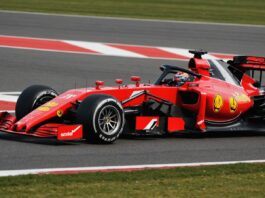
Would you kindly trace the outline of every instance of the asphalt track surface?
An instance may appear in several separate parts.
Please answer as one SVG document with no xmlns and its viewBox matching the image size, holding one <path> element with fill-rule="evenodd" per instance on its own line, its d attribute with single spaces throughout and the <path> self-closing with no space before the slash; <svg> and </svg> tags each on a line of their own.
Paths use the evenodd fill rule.
<svg viewBox="0 0 265 198">
<path fill-rule="evenodd" d="M 203 136 L 152 137 L 138 138 L 122 138 L 112 145 L 94 145 L 81 142 L 75 142 L 64 144 L 53 141 L 40 140 L 24 138 L 17 138 L 11 135 L 0 134 L 0 170 L 38 168 L 74 167 L 79 166 L 100 166 L 146 164 L 154 164 L 199 162 L 265 159 L 265 136 L 251 133 L 244 134 L 222 134 Z M 189 48 L 201 48 L 216 52 L 263 55 L 265 50 L 265 28 L 259 27 L 250 27 L 181 23 L 151 22 L 123 20 L 100 19 L 85 17 L 67 17 L 40 15 L 6 13 L 0 13 L 0 34 L 16 36 L 41 37 L 46 38 L 118 43 L 174 47 Z M 99 56 L 35 51 L 18 49 L 0 48 L 0 91 L 19 91 L 31 84 L 44 84 L 49 85 L 60 92 L 75 86 L 82 87 L 87 83 L 91 86 L 96 79 L 105 80 L 106 84 L 114 85 L 114 78 L 123 78 L 127 83 L 130 75 L 140 75 L 147 81 L 153 81 L 159 74 L 158 66 L 164 63 L 178 65 L 186 65 L 186 62 L 174 61 Z"/>
</svg>

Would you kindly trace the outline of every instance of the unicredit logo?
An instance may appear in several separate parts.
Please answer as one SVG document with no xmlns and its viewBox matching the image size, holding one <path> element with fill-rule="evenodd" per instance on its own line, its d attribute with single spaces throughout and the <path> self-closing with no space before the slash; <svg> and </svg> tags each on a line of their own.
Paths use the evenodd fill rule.
<svg viewBox="0 0 265 198">
<path fill-rule="evenodd" d="M 69 132 L 61 133 L 61 136 L 64 137 L 73 136 L 73 134 L 77 131 L 79 131 L 77 130 L 81 128 L 81 126 L 78 126 L 78 127 Z"/>
</svg>

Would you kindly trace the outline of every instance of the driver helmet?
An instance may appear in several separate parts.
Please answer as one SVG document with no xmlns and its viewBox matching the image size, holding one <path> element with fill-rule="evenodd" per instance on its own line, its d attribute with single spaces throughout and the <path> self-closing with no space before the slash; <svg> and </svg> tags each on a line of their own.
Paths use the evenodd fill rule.
<svg viewBox="0 0 265 198">
<path fill-rule="evenodd" d="M 174 81 L 177 82 L 183 82 L 183 83 L 187 81 L 188 81 L 189 77 L 189 74 L 188 74 L 184 72 L 178 71 L 180 72 L 177 72 L 174 76 Z"/>
</svg>

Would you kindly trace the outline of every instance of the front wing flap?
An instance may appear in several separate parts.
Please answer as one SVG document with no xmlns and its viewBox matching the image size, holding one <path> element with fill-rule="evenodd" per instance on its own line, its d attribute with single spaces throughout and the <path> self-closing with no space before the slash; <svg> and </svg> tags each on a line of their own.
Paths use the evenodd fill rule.
<svg viewBox="0 0 265 198">
<path fill-rule="evenodd" d="M 44 124 L 32 131 L 27 132 L 25 131 L 16 131 L 15 128 L 15 124 L 16 120 L 15 116 L 12 115 L 7 112 L 3 112 L 1 113 L 0 114 L 0 131 L 3 132 L 11 134 L 29 136 L 41 138 L 52 138 L 60 140 L 78 140 L 83 139 L 83 129 L 82 125 L 78 124 L 68 125 L 70 124 L 64 124 L 52 123 Z"/>
</svg>

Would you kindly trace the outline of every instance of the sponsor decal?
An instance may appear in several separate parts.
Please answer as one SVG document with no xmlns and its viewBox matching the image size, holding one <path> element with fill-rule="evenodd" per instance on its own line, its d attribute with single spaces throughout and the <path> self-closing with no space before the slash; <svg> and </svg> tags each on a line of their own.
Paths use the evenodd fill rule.
<svg viewBox="0 0 265 198">
<path fill-rule="evenodd" d="M 64 126 L 59 126 L 58 128 L 57 139 L 60 140 L 73 140 L 82 139 L 83 135 L 82 129 L 82 125 L 62 125 Z"/>
<path fill-rule="evenodd" d="M 50 110 L 50 108 L 46 106 L 40 106 L 40 108 L 39 106 L 37 110 L 41 111 L 46 112 Z"/>
<path fill-rule="evenodd" d="M 159 126 L 159 117 L 155 116 L 157 117 L 147 116 L 137 116 L 136 119 L 136 130 L 144 130 L 148 132 L 154 130 L 154 128 Z"/>
<path fill-rule="evenodd" d="M 52 101 L 47 103 L 46 102 L 45 106 L 50 107 L 54 107 L 58 105 L 58 103 Z"/>
<path fill-rule="evenodd" d="M 155 118 L 153 119 L 148 123 L 144 129 L 145 130 L 153 130 L 158 124 L 158 118 Z"/>
<path fill-rule="evenodd" d="M 245 94 L 241 94 L 237 93 L 233 95 L 235 96 L 234 97 L 237 102 L 250 102 L 251 101 L 249 97 Z"/>
<path fill-rule="evenodd" d="M 58 110 L 57 112 L 57 116 L 60 117 L 62 117 L 63 113 L 63 111 L 62 110 Z"/>
<path fill-rule="evenodd" d="M 56 102 L 50 101 L 52 102 L 49 102 L 37 108 L 37 110 L 45 112 L 49 111 L 51 107 L 54 107 L 58 105 L 58 103 Z"/>
<path fill-rule="evenodd" d="M 62 133 L 61 134 L 62 137 L 69 137 L 73 136 L 75 132 L 78 132 L 76 131 L 82 127 L 80 126 L 79 126 L 74 129 L 68 132 Z"/>
<path fill-rule="evenodd" d="M 72 137 L 81 127 L 82 126 L 77 126 L 76 128 L 68 132 L 65 132 L 60 134 L 62 138 L 63 137 Z"/>
<path fill-rule="evenodd" d="M 231 114 L 232 113 L 234 113 L 237 109 L 238 104 L 235 98 L 234 97 L 230 97 L 229 100 L 229 105 Z"/>
<path fill-rule="evenodd" d="M 215 113 L 218 113 L 221 109 L 223 105 L 223 99 L 221 95 L 217 94 L 214 99 L 213 105 L 214 109 L 213 109 Z"/>
</svg>

